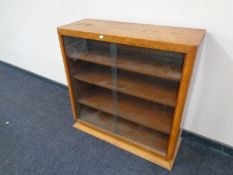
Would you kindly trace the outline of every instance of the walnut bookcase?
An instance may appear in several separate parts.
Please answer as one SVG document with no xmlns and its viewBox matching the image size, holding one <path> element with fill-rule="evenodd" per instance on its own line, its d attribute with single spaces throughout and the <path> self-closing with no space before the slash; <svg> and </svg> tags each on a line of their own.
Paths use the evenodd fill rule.
<svg viewBox="0 0 233 175">
<path fill-rule="evenodd" d="M 177 151 L 179 147 L 180 139 L 180 126 L 183 110 L 197 50 L 204 36 L 205 31 L 201 29 L 194 29 L 149 25 L 108 21 L 90 19 L 86 19 L 57 28 L 68 83 L 71 102 L 75 122 L 74 127 L 146 159 L 168 169 L 172 168 Z"/>
</svg>

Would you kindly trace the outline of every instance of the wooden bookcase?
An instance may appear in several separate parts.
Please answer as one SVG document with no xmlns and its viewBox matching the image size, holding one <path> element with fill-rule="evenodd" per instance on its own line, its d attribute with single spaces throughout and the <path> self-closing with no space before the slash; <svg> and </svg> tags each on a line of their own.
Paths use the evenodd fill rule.
<svg viewBox="0 0 233 175">
<path fill-rule="evenodd" d="M 205 34 L 205 30 L 139 24 L 108 21 L 89 19 L 85 19 L 80 21 L 63 26 L 58 27 L 58 34 L 68 83 L 71 102 L 75 122 L 74 127 L 117 146 L 165 168 L 171 169 L 180 143 L 180 126 L 183 110 L 197 50 Z"/>
</svg>

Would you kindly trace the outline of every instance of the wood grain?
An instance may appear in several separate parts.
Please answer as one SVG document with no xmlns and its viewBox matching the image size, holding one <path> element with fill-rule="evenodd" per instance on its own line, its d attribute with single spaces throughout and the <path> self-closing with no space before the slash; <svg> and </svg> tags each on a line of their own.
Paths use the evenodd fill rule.
<svg viewBox="0 0 233 175">
<path fill-rule="evenodd" d="M 59 27 L 58 29 L 61 34 L 69 36 L 82 37 L 84 38 L 111 42 L 150 48 L 157 48 L 157 49 L 174 51 L 183 52 L 185 53 L 191 50 L 196 48 L 201 42 L 205 32 L 205 30 L 201 29 L 195 29 L 176 27 L 160 26 L 156 25 L 142 24 L 129 23 L 112 21 L 108 21 L 92 19 L 86 19 L 79 21 Z M 103 38 L 98 36 L 102 35 Z"/>
</svg>

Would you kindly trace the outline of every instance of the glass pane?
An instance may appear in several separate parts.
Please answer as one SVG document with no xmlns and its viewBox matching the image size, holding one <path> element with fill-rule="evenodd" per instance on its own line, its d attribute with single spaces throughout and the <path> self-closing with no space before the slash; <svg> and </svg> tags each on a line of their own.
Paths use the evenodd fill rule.
<svg viewBox="0 0 233 175">
<path fill-rule="evenodd" d="M 113 102 L 112 95 L 112 88 L 111 59 L 110 48 L 111 48 L 109 43 L 101 42 L 79 38 L 65 37 L 64 40 L 65 44 L 66 56 L 70 61 L 72 69 L 71 72 L 71 76 L 75 82 L 76 88 L 75 90 L 77 94 L 76 98 L 78 109 L 78 120 L 86 124 L 104 131 L 112 133 L 114 128 L 114 112 L 116 109 Z"/>
<path fill-rule="evenodd" d="M 66 54 L 71 68 L 70 72 L 76 97 L 79 116 L 78 120 L 98 129 L 112 134 L 130 143 L 164 156 L 166 155 L 168 139 L 170 134 L 174 110 L 175 108 L 183 61 L 183 54 L 130 46 L 79 38 L 68 37 L 64 37 Z"/>
<path fill-rule="evenodd" d="M 117 98 L 117 118 L 115 123 L 114 134 L 134 144 L 164 156 L 166 155 L 168 140 L 171 128 L 172 120 L 175 106 L 183 61 L 183 55 L 181 54 L 174 53 L 144 48 L 122 45 L 117 45 L 117 61 L 116 65 L 117 69 L 117 79 L 117 86 L 116 88 L 118 93 Z"/>
</svg>

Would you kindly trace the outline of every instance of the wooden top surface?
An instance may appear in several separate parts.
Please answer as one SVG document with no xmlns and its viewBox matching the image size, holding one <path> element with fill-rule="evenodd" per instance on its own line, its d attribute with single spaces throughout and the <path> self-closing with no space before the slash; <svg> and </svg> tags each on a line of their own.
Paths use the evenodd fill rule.
<svg viewBox="0 0 233 175">
<path fill-rule="evenodd" d="M 133 39 L 139 41 L 143 42 L 152 41 L 157 43 L 159 49 L 161 44 L 165 44 L 160 47 L 167 45 L 166 47 L 172 47 L 167 50 L 179 50 L 192 49 L 197 47 L 201 42 L 203 38 L 205 33 L 205 29 L 196 29 L 176 27 L 160 26 L 156 25 L 142 24 L 131 23 L 111 21 L 100 20 L 92 19 L 86 19 L 79 21 L 66 25 L 59 27 L 58 30 L 61 34 L 73 36 L 82 37 L 82 36 L 87 38 L 92 39 L 122 43 L 126 42 L 126 44 L 134 43 Z M 99 38 L 99 35 L 103 35 L 103 38 Z M 173 47 L 179 47 L 181 48 L 175 49 Z M 122 42 L 119 40 L 124 40 Z"/>
</svg>

